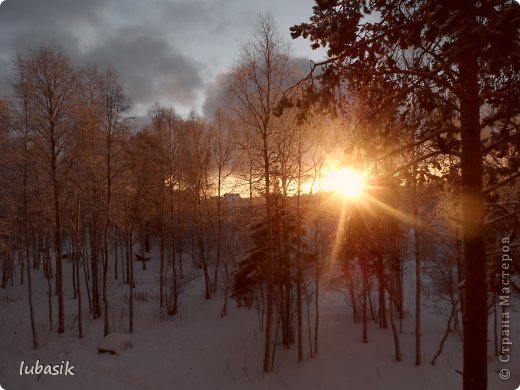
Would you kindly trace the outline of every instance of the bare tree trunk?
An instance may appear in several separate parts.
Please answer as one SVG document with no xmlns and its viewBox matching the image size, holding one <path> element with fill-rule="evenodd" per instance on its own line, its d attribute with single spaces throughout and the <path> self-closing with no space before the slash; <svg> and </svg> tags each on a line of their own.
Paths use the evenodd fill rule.
<svg viewBox="0 0 520 390">
<path fill-rule="evenodd" d="M 181 280 L 184 279 L 183 268 L 183 237 L 181 236 L 182 232 L 182 230 L 177 232 L 176 239 L 176 247 L 178 255 L 179 267 L 179 277 Z M 177 225 L 178 229 L 180 229 L 181 223 L 181 212 L 180 214 L 181 202 L 179 198 L 176 203 L 177 209 Z M 173 206 L 173 192 L 171 193 L 172 199 L 172 208 Z M 173 211 L 172 214 L 173 216 Z"/>
<path fill-rule="evenodd" d="M 383 259 L 380 255 L 376 260 L 376 270 L 378 281 L 378 294 L 379 316 L 378 314 L 379 320 L 379 324 L 380 328 L 387 328 L 386 300 L 385 287 L 384 264 Z"/>
<path fill-rule="evenodd" d="M 118 267 L 119 259 L 118 244 L 119 240 L 118 238 L 114 238 L 113 244 L 114 246 L 114 280 L 118 280 Z"/>
<path fill-rule="evenodd" d="M 277 343 L 279 331 L 282 318 L 282 315 L 279 315 L 278 318 L 276 329 L 274 335 L 273 347 L 271 360 L 270 367 L 271 365 L 271 370 L 273 369 L 275 360 L 276 350 Z"/>
<path fill-rule="evenodd" d="M 33 349 L 36 349 L 38 345 L 34 316 L 32 286 L 31 270 L 30 257 L 28 245 L 28 227 L 26 226 L 26 248 L 26 260 L 27 264 L 26 267 L 27 275 L 29 304 L 30 318 L 32 337 L 32 345 Z"/>
<path fill-rule="evenodd" d="M 64 304 L 63 281 L 62 254 L 62 231 L 61 224 L 60 193 L 57 181 L 56 170 L 56 163 L 54 153 L 53 156 L 53 165 L 52 170 L 54 195 L 55 229 L 54 233 L 56 266 L 56 281 L 58 300 L 58 333 L 64 333 L 65 329 L 65 311 Z M 54 143 L 54 138 L 52 142 Z"/>
<path fill-rule="evenodd" d="M 82 338 L 83 336 L 82 309 L 82 301 L 80 281 L 80 275 L 79 277 L 80 269 L 80 265 L 79 267 L 80 260 L 80 256 L 79 251 L 76 255 L 77 258 L 75 259 L 76 267 L 76 284 L 77 290 L 78 312 L 78 327 L 79 337 Z"/>
<path fill-rule="evenodd" d="M 130 269 L 131 263 L 133 260 L 134 259 L 130 256 L 133 256 L 133 253 L 129 253 L 129 248 L 127 238 L 125 235 L 126 253 L 126 283 L 129 284 L 130 284 Z"/>
<path fill-rule="evenodd" d="M 418 227 L 418 213 L 417 182 L 414 178 L 413 195 L 414 231 L 414 245 L 415 267 L 415 334 L 415 366 L 421 365 L 421 266 L 420 259 L 421 255 L 420 248 L 420 235 Z M 414 170 L 414 177 L 415 175 L 415 168 Z"/>
<path fill-rule="evenodd" d="M 301 140 L 298 141 L 298 161 L 297 190 L 297 229 L 296 233 L 297 237 L 296 268 L 297 273 L 296 277 L 297 309 L 297 333 L 298 355 L 298 360 L 299 362 L 303 361 L 303 324 L 302 301 L 302 293 L 303 276 L 301 260 L 301 238 L 300 229 L 302 229 L 303 222 L 301 206 L 301 192 L 302 170 L 302 149 Z M 312 354 L 312 347 L 311 352 Z"/>
<path fill-rule="evenodd" d="M 315 357 L 314 356 L 314 349 L 312 341 L 313 332 L 311 322 L 311 302 L 312 294 L 309 294 L 309 293 L 305 285 L 304 284 L 303 288 L 305 292 L 306 304 L 306 316 L 308 333 L 309 353 L 311 358 Z"/>
<path fill-rule="evenodd" d="M 463 318 L 464 315 L 464 302 L 463 295 L 464 297 L 463 284 L 463 264 L 462 251 L 461 244 L 462 244 L 460 236 L 460 229 L 458 225 L 455 227 L 456 247 L 456 251 L 457 273 L 457 281 L 459 297 L 461 298 L 460 303 L 460 311 Z"/>
<path fill-rule="evenodd" d="M 224 263 L 225 282 L 224 301 L 223 307 L 221 313 L 221 317 L 227 316 L 228 297 L 229 295 L 229 271 L 227 263 Z"/>
<path fill-rule="evenodd" d="M 171 306 L 169 309 L 169 315 L 173 315 L 177 314 L 178 310 L 178 300 L 179 292 L 178 281 L 177 270 L 176 259 L 175 234 L 172 228 L 171 239 L 171 249 L 172 271 L 172 301 Z"/>
<path fill-rule="evenodd" d="M 165 266 L 164 268 L 165 260 L 165 240 L 164 223 L 163 216 L 161 216 L 160 229 L 160 266 L 159 285 L 160 283 L 159 289 L 160 312 L 161 314 L 164 306 L 164 272 Z M 164 196 L 163 198 L 163 204 L 164 202 Z"/>
<path fill-rule="evenodd" d="M 355 288 L 354 283 L 352 276 L 352 275 L 349 269 L 347 269 L 348 274 L 347 275 L 347 280 L 348 288 L 350 299 L 352 303 L 352 308 L 353 322 L 356 323 L 360 322 L 361 318 L 360 313 L 360 309 L 358 306 L 358 300 L 357 300 Z M 345 266 L 348 267 L 348 265 Z"/>
<path fill-rule="evenodd" d="M 199 250 L 199 255 L 201 259 L 201 262 L 203 270 L 205 286 L 205 299 L 211 299 L 211 284 L 209 278 L 209 274 L 206 254 L 205 249 L 204 238 L 202 232 L 202 228 L 200 225 L 198 228 L 197 238 Z"/>
<path fill-rule="evenodd" d="M 361 255 L 360 258 L 362 270 L 363 285 L 362 292 L 362 315 L 363 327 L 362 342 L 367 344 L 368 340 L 368 327 L 367 308 L 368 290 L 368 286 L 367 263 L 366 265 L 367 260 L 365 255 Z"/>
<path fill-rule="evenodd" d="M 134 306 L 133 291 L 134 287 L 133 270 L 133 245 L 132 238 L 133 232 L 131 229 L 127 238 L 127 255 L 128 255 L 127 259 L 129 266 L 129 272 L 128 276 L 129 284 L 129 332 L 133 334 L 134 326 Z"/>
<path fill-rule="evenodd" d="M 121 242 L 122 236 L 121 238 L 122 233 L 119 228 L 118 231 L 118 237 L 120 253 L 121 262 L 121 270 L 122 280 L 124 284 L 127 283 L 127 277 L 125 271 L 125 263 L 127 263 L 123 260 L 125 259 L 124 252 L 124 245 L 122 241 Z"/>
<path fill-rule="evenodd" d="M 217 250 L 215 262 L 215 267 L 213 281 L 213 294 L 217 294 L 218 284 L 218 280 L 220 264 L 221 260 L 222 242 L 222 201 L 221 197 L 222 177 L 222 169 L 219 164 L 217 183 Z"/>
<path fill-rule="evenodd" d="M 400 344 L 399 333 L 397 327 L 395 323 L 394 313 L 395 301 L 394 302 L 395 297 L 391 294 L 390 299 L 390 306 L 389 304 L 390 312 L 389 314 L 390 318 L 392 331 L 394 342 L 395 357 L 396 361 L 401 361 L 401 353 Z"/>
<path fill-rule="evenodd" d="M 27 184 L 27 164 L 24 167 L 24 230 L 25 252 L 26 269 L 27 273 L 28 296 L 30 316 L 31 329 L 32 335 L 32 345 L 33 349 L 36 349 L 38 345 L 37 336 L 34 318 L 33 300 L 32 289 L 31 266 L 30 262 L 29 239 L 29 226 L 28 207 Z"/>
<path fill-rule="evenodd" d="M 178 232 L 177 236 L 176 247 L 178 256 L 177 256 L 179 264 L 179 277 L 181 280 L 184 279 L 183 266 L 183 237 Z"/>
<path fill-rule="evenodd" d="M 88 302 L 89 306 L 89 313 L 92 313 L 93 309 L 92 306 L 92 302 L 89 285 L 88 263 L 87 258 L 88 260 L 88 252 L 85 244 L 81 246 L 85 248 L 82 251 L 82 257 L 83 271 L 86 289 Z M 86 243 L 87 241 L 86 234 L 87 230 L 85 226 L 84 225 L 83 242 Z"/>
<path fill-rule="evenodd" d="M 104 317 L 104 336 L 107 336 L 109 333 L 109 314 L 108 289 L 108 265 L 109 261 L 108 234 L 110 222 L 109 218 L 107 216 L 107 222 L 105 226 L 104 233 L 104 245 L 103 268 L 103 295 Z"/>
<path fill-rule="evenodd" d="M 73 243 L 73 248 L 68 248 L 73 250 L 68 252 L 67 258 L 71 259 L 72 261 L 72 273 L 71 277 L 73 296 L 73 300 L 77 300 L 76 278 L 76 268 L 74 262 L 75 260 L 74 245 Z"/>
<path fill-rule="evenodd" d="M 142 257 L 141 259 L 142 261 L 142 270 L 146 270 L 146 263 L 147 259 L 146 254 L 147 251 L 145 247 L 146 246 L 145 243 L 146 238 L 145 237 L 146 234 L 144 230 L 145 230 L 145 226 L 141 226 L 140 237 L 140 241 L 139 239 L 140 245 L 140 249 Z"/>
<path fill-rule="evenodd" d="M 316 248 L 315 257 L 315 286 L 316 290 L 315 295 L 315 313 L 314 336 L 314 355 L 317 355 L 319 350 L 318 346 L 319 334 L 319 320 L 320 316 L 319 303 L 319 295 L 320 291 L 319 287 L 320 273 L 320 268 L 317 250 Z M 317 240 L 317 234 L 316 237 Z"/>
<path fill-rule="evenodd" d="M 4 254 L 3 252 L 2 271 L 2 282 L 0 287 L 2 288 L 6 288 L 8 284 L 9 280 L 10 270 L 10 257 L 7 252 L 6 250 Z"/>
<path fill-rule="evenodd" d="M 48 291 L 48 302 L 49 324 L 49 330 L 52 331 L 53 327 L 53 317 L 52 294 L 52 287 L 50 279 L 52 274 L 51 267 L 50 252 L 48 238 L 46 238 L 46 245 L 44 265 L 47 283 Z"/>
<path fill-rule="evenodd" d="M 371 289 L 372 285 L 369 280 L 368 287 L 368 291 L 367 293 L 370 311 L 371 319 L 376 323 L 377 323 L 377 319 L 375 313 L 374 306 L 372 300 L 372 294 Z"/>
<path fill-rule="evenodd" d="M 282 331 L 282 338 L 284 346 L 289 349 L 292 342 L 292 318 L 291 314 L 292 304 L 292 300 L 291 261 L 288 247 L 289 245 L 289 227 L 287 201 L 287 183 L 285 162 L 282 162 L 282 174 L 281 181 L 282 193 L 281 206 L 284 211 L 283 217 L 277 218 L 275 222 L 278 226 L 277 230 L 279 235 L 280 245 L 280 251 L 279 256 L 281 259 L 280 265 L 283 281 L 280 290 L 282 298 L 281 304 L 282 310 L 280 310 Z"/>
<path fill-rule="evenodd" d="M 451 322 L 454 317 L 454 315 L 456 311 L 456 304 L 455 304 L 453 305 L 452 306 L 451 311 L 443 338 L 441 340 L 438 350 L 434 356 L 431 361 L 431 365 L 435 365 L 437 359 L 441 354 L 442 353 L 444 344 L 449 335 L 450 331 Z"/>
<path fill-rule="evenodd" d="M 92 309 L 93 318 L 97 320 L 101 314 L 99 296 L 99 286 L 98 288 L 99 278 L 98 273 L 99 269 L 98 262 L 99 251 L 98 234 L 98 224 L 96 212 L 94 212 L 92 216 L 92 220 L 90 226 L 90 236 L 91 258 L 92 284 L 92 301 L 93 311 Z"/>
<path fill-rule="evenodd" d="M 80 261 L 82 250 L 82 246 L 80 243 L 81 232 L 80 231 L 80 197 L 78 193 L 77 200 L 77 205 L 76 228 L 74 233 L 75 237 L 74 264 L 76 271 L 75 273 L 76 277 L 76 289 L 78 305 L 78 327 L 79 337 L 82 338 L 83 336 L 82 311 L 81 281 L 80 278 Z"/>
<path fill-rule="evenodd" d="M 272 371 L 272 366 L 270 363 L 272 330 L 273 316 L 274 294 L 273 267 L 272 246 L 272 215 L 270 189 L 270 165 L 268 152 L 267 133 L 266 131 L 262 134 L 263 142 L 264 171 L 265 179 L 266 215 L 267 235 L 267 252 L 266 289 L 266 312 L 265 333 L 264 356 L 264 360 L 263 373 L 269 373 Z"/>
<path fill-rule="evenodd" d="M 171 242 L 171 251 L 172 273 L 172 290 L 171 294 L 172 296 L 171 301 L 172 299 L 171 305 L 169 305 L 168 312 L 169 315 L 173 315 L 177 314 L 178 308 L 178 297 L 179 293 L 178 282 L 177 269 L 176 242 L 177 238 L 175 233 L 174 216 L 174 197 L 173 184 L 170 187 L 170 198 L 171 230 L 171 234 L 170 238 Z M 179 226 L 180 212 L 180 207 L 178 204 L 177 211 L 178 213 L 177 218 L 177 226 Z M 179 259 L 182 255 L 179 249 Z M 170 176 L 173 176 L 171 172 L 172 170 L 170 168 Z"/>
<path fill-rule="evenodd" d="M 24 226 L 25 261 L 27 273 L 28 295 L 30 318 L 32 337 L 32 348 L 36 349 L 38 345 L 37 336 L 34 318 L 34 313 L 32 287 L 30 254 L 29 225 L 29 207 L 28 184 L 28 165 L 29 161 L 28 138 L 28 103 L 25 79 L 26 76 L 20 63 L 20 75 L 22 79 L 23 97 L 23 131 L 24 153 L 23 193 Z"/>
<path fill-rule="evenodd" d="M 18 250 L 18 261 L 20 265 L 20 285 L 23 286 L 24 284 L 25 267 L 25 263 L 24 254 L 21 252 L 23 251 Z"/>
<path fill-rule="evenodd" d="M 53 318 L 52 295 L 52 286 L 50 280 L 52 276 L 52 272 L 50 256 L 50 246 L 49 242 L 47 226 L 45 220 L 43 212 L 43 208 L 41 196 L 39 196 L 40 210 L 42 222 L 43 230 L 43 242 L 44 270 L 44 274 L 47 281 L 47 285 L 48 291 L 47 290 L 48 303 L 49 325 L 49 330 L 52 331 L 53 327 Z"/>
</svg>

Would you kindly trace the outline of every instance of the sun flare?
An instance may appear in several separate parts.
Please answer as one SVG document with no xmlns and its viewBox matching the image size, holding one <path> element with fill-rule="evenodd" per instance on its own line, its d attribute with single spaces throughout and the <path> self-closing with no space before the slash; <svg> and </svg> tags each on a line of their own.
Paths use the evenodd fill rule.
<svg viewBox="0 0 520 390">
<path fill-rule="evenodd" d="M 339 169 L 327 170 L 321 180 L 322 190 L 335 192 L 340 195 L 347 198 L 357 198 L 361 196 L 365 187 L 365 177 L 359 172 L 350 168 L 341 168 Z"/>
</svg>

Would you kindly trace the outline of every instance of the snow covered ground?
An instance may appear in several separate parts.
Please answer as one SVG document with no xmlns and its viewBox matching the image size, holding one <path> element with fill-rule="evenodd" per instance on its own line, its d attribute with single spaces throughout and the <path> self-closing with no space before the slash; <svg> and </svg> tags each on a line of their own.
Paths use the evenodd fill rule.
<svg viewBox="0 0 520 390">
<path fill-rule="evenodd" d="M 180 312 L 177 316 L 158 318 L 158 261 L 152 258 L 146 271 L 141 270 L 140 263 L 135 266 L 137 289 L 135 331 L 131 337 L 133 346 L 124 350 L 118 355 L 98 354 L 97 347 L 102 339 L 103 329 L 102 320 L 93 321 L 88 314 L 88 303 L 84 295 L 84 339 L 77 338 L 76 303 L 72 299 L 69 278 L 65 277 L 67 331 L 63 336 L 48 330 L 46 282 L 40 272 L 34 274 L 35 291 L 34 296 L 40 348 L 32 351 L 28 306 L 26 302 L 26 286 L 14 286 L 0 291 L 0 386 L 6 390 L 31 390 L 82 389 L 89 390 L 148 389 L 152 390 L 169 389 L 242 389 L 405 390 L 409 389 L 432 390 L 461 390 L 462 377 L 456 370 L 462 370 L 461 337 L 451 333 L 435 368 L 429 364 L 445 329 L 446 318 L 435 314 L 430 301 L 426 301 L 423 322 L 424 364 L 419 367 L 414 366 L 413 312 L 410 305 L 401 336 L 403 362 L 394 361 L 391 329 L 382 330 L 370 321 L 368 345 L 361 343 L 361 324 L 353 324 L 350 311 L 341 292 L 329 290 L 321 297 L 321 325 L 319 354 L 299 364 L 296 360 L 296 347 L 289 350 L 277 347 L 275 372 L 265 377 L 262 373 L 263 333 L 259 328 L 256 311 L 237 307 L 234 301 L 230 301 L 228 316 L 221 318 L 222 299 L 218 297 L 208 301 L 204 301 L 201 280 L 196 278 L 183 292 Z M 515 311 L 511 320 L 513 347 L 512 363 L 502 364 L 494 357 L 489 359 L 489 390 L 515 390 L 520 383 L 520 334 L 520 315 Z M 113 287 L 110 298 L 113 330 L 123 333 L 127 325 L 125 294 L 128 287 L 112 280 Z M 21 360 L 30 366 L 38 359 L 43 364 L 58 364 L 66 360 L 74 365 L 75 376 L 19 375 Z M 498 370 L 505 367 L 511 369 L 512 377 L 507 382 L 498 379 Z M 65 276 L 70 270 L 70 264 L 66 263 Z"/>
</svg>

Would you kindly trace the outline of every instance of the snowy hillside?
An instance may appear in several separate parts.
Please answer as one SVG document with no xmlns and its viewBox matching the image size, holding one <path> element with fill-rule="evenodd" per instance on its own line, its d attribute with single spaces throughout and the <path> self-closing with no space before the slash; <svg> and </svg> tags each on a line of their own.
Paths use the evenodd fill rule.
<svg viewBox="0 0 520 390">
<path fill-rule="evenodd" d="M 230 302 L 228 316 L 221 318 L 222 298 L 204 301 L 201 270 L 192 270 L 193 279 L 182 295 L 181 312 L 176 316 L 159 319 L 157 286 L 158 260 L 153 257 L 146 272 L 136 265 L 136 309 L 135 332 L 131 337 L 133 347 L 123 350 L 120 355 L 98 354 L 97 348 L 103 333 L 102 319 L 93 322 L 86 313 L 85 337 L 79 340 L 76 335 L 75 308 L 70 285 L 66 284 L 67 320 L 66 334 L 60 335 L 47 329 L 46 316 L 46 281 L 39 272 L 35 276 L 35 304 L 38 320 L 38 333 L 43 345 L 37 350 L 31 350 L 29 317 L 25 288 L 19 286 L 9 287 L 0 291 L 0 385 L 7 390 L 97 389 L 101 390 L 222 389 L 246 389 L 401 390 L 411 389 L 432 390 L 461 388 L 462 376 L 457 372 L 461 367 L 461 341 L 459 335 L 451 334 L 435 367 L 429 364 L 443 334 L 446 321 L 445 314 L 435 314 L 431 302 L 426 302 L 423 322 L 424 364 L 416 368 L 413 363 L 414 349 L 413 316 L 408 309 L 401 336 L 403 362 L 394 362 L 391 329 L 381 330 L 374 322 L 369 323 L 369 344 L 361 343 L 361 324 L 353 324 L 350 310 L 342 293 L 331 288 L 322 295 L 320 343 L 318 356 L 298 364 L 295 349 L 286 350 L 278 346 L 274 374 L 263 376 L 261 363 L 263 335 L 259 328 L 257 313 L 254 309 L 238 308 L 234 301 Z M 57 364 L 69 360 L 75 367 L 75 376 L 19 375 L 21 360 L 33 365 L 37 358 L 43 363 Z M 119 283 L 110 296 L 114 331 L 121 332 L 127 327 L 125 296 L 128 288 Z M 500 381 L 497 374 L 498 358 L 489 358 L 490 390 L 512 390 L 514 383 L 520 383 L 520 368 L 512 367 L 513 377 L 507 382 Z M 520 327 L 515 327 L 512 340 L 520 340 Z M 515 310 L 513 321 L 520 321 L 520 317 Z M 514 355 L 517 362 L 520 352 L 516 348 Z M 66 264 L 66 276 L 70 269 Z"/>
</svg>

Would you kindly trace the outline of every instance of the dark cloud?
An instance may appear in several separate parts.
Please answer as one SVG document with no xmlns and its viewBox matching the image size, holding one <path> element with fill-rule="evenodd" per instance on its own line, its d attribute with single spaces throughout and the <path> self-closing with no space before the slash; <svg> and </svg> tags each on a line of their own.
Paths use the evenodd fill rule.
<svg viewBox="0 0 520 390">
<path fill-rule="evenodd" d="M 310 11 L 313 0 L 265 0 L 261 2 L 233 0 L 100 0 L 6 0 L 0 7 L 0 97 L 10 93 L 9 80 L 13 76 L 12 65 L 17 53 L 24 54 L 28 49 L 51 43 L 61 48 L 70 57 L 73 64 L 81 66 L 93 65 L 102 70 L 110 66 L 118 73 L 125 88 L 134 101 L 137 115 L 145 114 L 148 107 L 155 101 L 174 106 L 184 112 L 203 103 L 204 91 L 208 95 L 202 111 L 208 114 L 216 108 L 219 98 L 220 75 L 214 82 L 210 82 L 236 59 L 240 44 L 249 37 L 258 12 L 272 7 L 276 13 L 291 17 L 286 26 L 302 18 L 297 14 L 304 8 Z M 288 26 L 281 30 L 288 36 Z"/>
<path fill-rule="evenodd" d="M 47 0 L 43 1 L 33 0 L 6 0 L 2 5 L 0 16 L 0 22 L 5 23 L 18 25 L 23 24 L 31 24 L 35 22 L 43 24 L 54 23 L 73 23 L 82 20 L 95 20 L 99 18 L 99 13 L 105 11 L 110 4 L 111 0 L 95 0 L 81 1 L 59 0 Z"/>
<path fill-rule="evenodd" d="M 200 66 L 193 60 L 185 56 L 174 48 L 168 45 L 167 40 L 164 36 L 155 36 L 137 27 L 132 28 L 123 28 L 113 35 L 104 40 L 102 44 L 87 53 L 84 57 L 85 62 L 95 64 L 103 64 L 116 70 L 125 85 L 130 96 L 138 103 L 168 100 L 185 105 L 193 105 L 196 98 L 196 91 L 204 86 L 200 74 Z"/>
<path fill-rule="evenodd" d="M 205 12 L 201 8 L 168 2 L 158 3 L 160 7 L 148 11 L 141 2 L 127 1 L 128 8 L 121 8 L 121 2 L 106 0 L 72 1 L 68 0 L 6 0 L 0 8 L 0 96 L 9 94 L 8 81 L 12 74 L 12 63 L 18 53 L 24 53 L 31 48 L 50 43 L 58 44 L 76 65 L 94 65 L 101 69 L 111 67 L 117 72 L 128 93 L 138 107 L 145 108 L 155 101 L 160 101 L 187 106 L 195 105 L 198 92 L 203 89 L 202 66 L 183 52 L 181 44 L 163 32 L 179 29 L 179 36 L 183 35 L 192 23 L 204 23 L 211 11 Z"/>
<path fill-rule="evenodd" d="M 105 8 L 109 2 L 108 0 L 95 0 L 76 2 L 65 0 L 49 0 L 45 1 L 31 0 L 6 0 L 0 8 L 0 54 L 15 50 L 22 51 L 32 46 L 53 41 L 74 54 L 78 49 L 78 39 L 82 32 L 81 26 L 91 26 L 91 28 L 99 28 L 99 22 Z"/>
<path fill-rule="evenodd" d="M 235 34 L 236 41 L 236 33 L 242 31 L 242 35 L 239 39 L 245 38 L 243 32 L 250 25 L 250 21 L 255 19 L 256 11 L 252 9 L 244 9 L 240 7 L 248 3 L 241 0 L 227 0 L 224 2 L 221 0 L 193 0 L 191 1 L 165 1 L 160 13 L 156 18 L 164 26 L 174 26 L 175 32 L 174 38 L 181 42 L 187 39 L 196 39 L 201 42 L 205 41 L 214 47 L 218 44 L 217 38 L 220 39 L 228 34 Z M 220 48 L 224 49 L 223 44 Z M 235 43 L 239 45 L 239 41 Z"/>
</svg>

